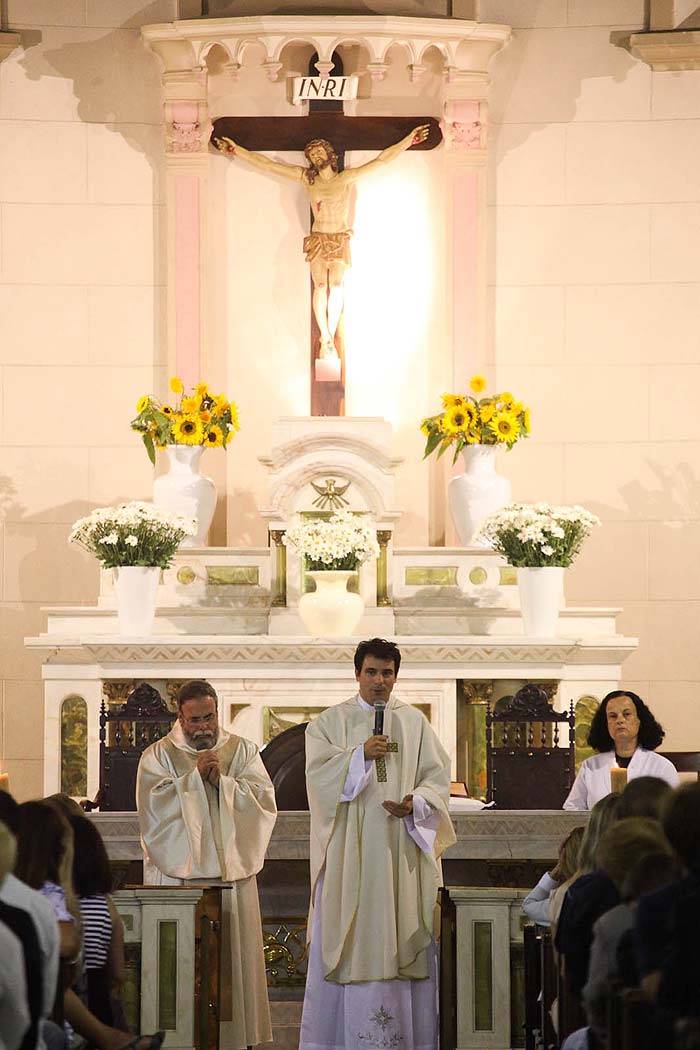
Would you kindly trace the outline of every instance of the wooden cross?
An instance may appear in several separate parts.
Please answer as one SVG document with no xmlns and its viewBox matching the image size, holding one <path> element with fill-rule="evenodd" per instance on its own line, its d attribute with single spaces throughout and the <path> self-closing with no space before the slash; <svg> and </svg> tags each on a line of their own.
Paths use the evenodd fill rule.
<svg viewBox="0 0 700 1050">
<path fill-rule="evenodd" d="M 341 108 L 340 112 L 311 112 L 306 117 L 222 117 L 214 120 L 212 140 L 228 137 L 247 149 L 255 151 L 301 152 L 311 139 L 322 138 L 331 142 L 338 154 L 339 170 L 343 170 L 346 150 L 382 150 L 404 138 L 412 129 L 421 124 L 430 125 L 430 133 L 425 142 L 409 148 L 422 150 L 435 148 L 443 140 L 437 120 L 423 116 L 405 117 L 347 117 L 342 111 L 342 103 L 334 103 Z M 311 416 L 344 416 L 345 384 L 345 363 L 342 316 L 336 335 L 336 348 L 342 365 L 339 382 L 321 382 L 316 379 L 315 363 L 320 334 L 311 308 L 311 347 L 310 352 Z"/>
<path fill-rule="evenodd" d="M 376 762 L 377 781 L 384 783 L 387 781 L 386 761 L 384 756 L 381 756 L 375 760 Z M 387 745 L 387 749 L 389 753 L 398 753 L 398 742 L 393 741 L 389 741 Z"/>
</svg>

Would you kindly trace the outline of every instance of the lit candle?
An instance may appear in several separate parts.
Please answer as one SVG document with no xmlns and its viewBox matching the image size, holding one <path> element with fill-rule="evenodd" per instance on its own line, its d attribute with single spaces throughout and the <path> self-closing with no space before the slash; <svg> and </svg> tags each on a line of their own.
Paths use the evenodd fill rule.
<svg viewBox="0 0 700 1050">
<path fill-rule="evenodd" d="M 0 790 L 10 793 L 9 780 L 9 773 L 0 773 Z"/>
<path fill-rule="evenodd" d="M 612 793 L 622 793 L 626 787 L 627 781 L 627 769 L 619 767 L 616 765 L 610 768 L 611 789 Z"/>
</svg>

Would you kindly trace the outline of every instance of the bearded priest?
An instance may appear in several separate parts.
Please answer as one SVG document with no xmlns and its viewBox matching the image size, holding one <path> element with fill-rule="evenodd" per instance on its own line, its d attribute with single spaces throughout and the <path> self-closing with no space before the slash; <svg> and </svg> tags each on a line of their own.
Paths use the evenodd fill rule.
<svg viewBox="0 0 700 1050">
<path fill-rule="evenodd" d="M 394 1046 L 414 1050 L 436 1050 L 438 1043 L 437 955 L 435 934 L 437 893 L 441 880 L 440 855 L 456 840 L 448 812 L 450 768 L 449 758 L 422 713 L 391 696 L 402 658 L 397 645 L 382 638 L 359 643 L 354 660 L 359 694 L 321 713 L 306 730 L 306 774 L 311 820 L 311 867 L 312 907 L 309 919 L 310 948 L 299 1050 L 358 1050 L 376 1046 Z"/>
<path fill-rule="evenodd" d="M 177 696 L 178 719 L 170 733 L 145 749 L 138 768 L 136 795 L 144 856 L 144 880 L 145 884 L 222 886 L 222 960 L 219 1045 L 222 1050 L 239 1050 L 272 1040 L 256 876 L 261 869 L 276 817 L 275 792 L 255 744 L 219 728 L 217 693 L 207 681 L 195 680 L 183 684 Z"/>
</svg>

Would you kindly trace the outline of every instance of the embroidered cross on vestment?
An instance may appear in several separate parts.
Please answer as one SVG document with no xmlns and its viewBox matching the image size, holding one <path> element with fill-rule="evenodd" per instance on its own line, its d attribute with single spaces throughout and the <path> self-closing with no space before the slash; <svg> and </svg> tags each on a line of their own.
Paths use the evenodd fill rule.
<svg viewBox="0 0 700 1050">
<path fill-rule="evenodd" d="M 377 781 L 383 783 L 387 781 L 386 762 L 385 757 L 382 756 L 376 759 L 376 763 Z M 398 753 L 398 742 L 393 741 L 389 741 L 387 745 L 388 751 L 390 753 Z"/>
</svg>

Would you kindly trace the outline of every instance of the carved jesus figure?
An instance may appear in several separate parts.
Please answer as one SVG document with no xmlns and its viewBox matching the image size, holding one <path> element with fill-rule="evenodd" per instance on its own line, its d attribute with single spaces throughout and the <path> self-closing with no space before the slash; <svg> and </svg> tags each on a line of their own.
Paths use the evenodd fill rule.
<svg viewBox="0 0 700 1050">
<path fill-rule="evenodd" d="M 339 172 L 337 155 L 332 145 L 324 139 L 314 139 L 305 146 L 304 153 L 309 164 L 305 167 L 272 160 L 260 154 L 247 150 L 228 137 L 214 138 L 214 143 L 219 150 L 242 158 L 258 169 L 299 182 L 308 195 L 313 217 L 311 234 L 304 238 L 303 250 L 310 267 L 313 284 L 313 310 L 321 335 L 320 357 L 324 358 L 337 356 L 334 341 L 344 302 L 344 279 L 351 262 L 349 241 L 352 234 L 350 223 L 351 188 L 364 175 L 389 163 L 410 147 L 427 140 L 430 125 L 420 125 L 397 143 L 385 149 L 373 160 L 365 164 Z"/>
</svg>

